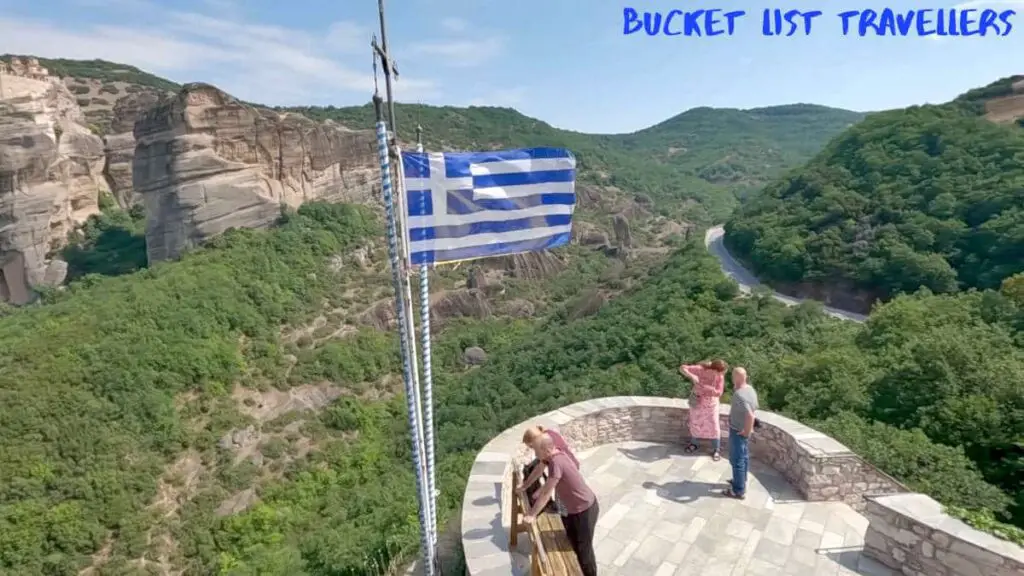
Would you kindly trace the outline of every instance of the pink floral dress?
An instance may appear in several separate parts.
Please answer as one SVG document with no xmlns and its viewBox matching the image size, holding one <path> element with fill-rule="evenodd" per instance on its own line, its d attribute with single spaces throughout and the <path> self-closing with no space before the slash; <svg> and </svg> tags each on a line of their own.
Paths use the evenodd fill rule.
<svg viewBox="0 0 1024 576">
<path fill-rule="evenodd" d="M 724 376 L 719 372 L 699 366 L 692 366 L 689 371 L 698 377 L 698 382 L 693 387 L 689 400 L 690 405 L 689 416 L 689 431 L 692 438 L 703 439 L 719 439 L 721 434 L 719 412 L 719 401 L 724 389 Z"/>
</svg>

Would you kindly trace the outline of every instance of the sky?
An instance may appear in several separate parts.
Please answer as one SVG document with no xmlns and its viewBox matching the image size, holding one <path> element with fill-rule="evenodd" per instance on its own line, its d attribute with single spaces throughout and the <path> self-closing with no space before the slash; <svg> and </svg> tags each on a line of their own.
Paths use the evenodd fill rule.
<svg viewBox="0 0 1024 576">
<path fill-rule="evenodd" d="M 846 10 L 954 8 L 955 0 L 931 4 L 894 0 L 889 3 L 732 1 L 600 0 L 386 0 L 389 48 L 401 74 L 394 87 L 398 101 L 429 104 L 508 106 L 560 128 L 586 132 L 613 133 L 633 132 L 698 106 L 747 108 L 803 102 L 866 111 L 948 101 L 964 91 L 1024 70 L 1024 0 L 971 0 L 959 8 L 1017 10 L 1009 36 L 935 37 L 843 36 L 838 13 Z M 207 81 L 244 100 L 273 105 L 356 105 L 368 102 L 373 92 L 370 39 L 378 29 L 376 0 L 0 0 L 0 52 L 80 59 L 98 58 L 130 64 L 178 82 Z M 732 35 L 703 36 L 623 34 L 625 7 L 640 11 L 745 10 Z M 810 35 L 764 36 L 761 27 L 762 10 L 779 6 L 786 9 L 821 10 Z"/>
</svg>

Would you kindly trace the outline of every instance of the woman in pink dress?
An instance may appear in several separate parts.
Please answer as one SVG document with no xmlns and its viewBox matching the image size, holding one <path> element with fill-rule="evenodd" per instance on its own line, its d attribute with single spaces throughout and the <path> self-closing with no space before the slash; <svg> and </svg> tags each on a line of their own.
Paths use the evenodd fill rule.
<svg viewBox="0 0 1024 576">
<path fill-rule="evenodd" d="M 724 377 L 728 367 L 724 361 L 716 359 L 712 361 L 680 366 L 680 372 L 693 383 L 689 399 L 689 424 L 690 440 L 685 450 L 688 455 L 699 450 L 699 439 L 709 440 L 712 448 L 712 458 L 716 461 L 720 460 L 720 439 L 719 400 L 724 390 Z"/>
</svg>

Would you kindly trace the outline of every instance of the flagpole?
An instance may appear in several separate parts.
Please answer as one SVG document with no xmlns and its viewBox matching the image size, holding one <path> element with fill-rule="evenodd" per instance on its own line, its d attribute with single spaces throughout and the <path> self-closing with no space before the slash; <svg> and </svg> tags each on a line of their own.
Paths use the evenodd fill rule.
<svg viewBox="0 0 1024 576">
<path fill-rule="evenodd" d="M 387 239 L 400 335 L 400 341 L 409 425 L 416 484 L 420 527 L 421 548 L 423 556 L 424 572 L 427 576 L 434 576 L 434 549 L 432 545 L 432 533 L 428 531 L 429 524 L 423 462 L 418 430 L 416 396 L 416 391 L 413 384 L 411 359 L 409 355 L 408 328 L 401 281 L 401 269 L 391 177 L 387 127 L 383 119 L 381 97 L 375 93 L 373 99 L 377 121 L 376 125 L 383 197 L 387 224 Z"/>
<path fill-rule="evenodd" d="M 411 282 L 407 274 L 408 267 L 402 265 L 400 272 L 396 272 L 395 264 L 399 262 L 393 260 L 392 267 L 398 281 L 395 286 L 396 310 L 400 320 L 399 326 L 403 347 L 403 363 L 407 371 L 411 369 L 411 382 L 406 382 L 407 402 L 412 402 L 409 416 L 413 426 L 410 431 L 420 450 L 425 451 L 426 442 L 424 436 L 423 408 L 420 395 L 419 369 L 415 346 L 415 331 L 412 310 Z M 426 546 L 424 553 L 424 575 L 433 576 L 436 570 L 436 514 L 435 499 L 427 484 L 426 479 L 431 462 L 417 458 L 417 486 L 420 496 L 420 520 L 426 536 L 422 544 Z M 388 112 L 393 147 L 389 152 L 398 152 L 398 134 L 392 83 L 392 74 L 397 78 L 399 72 L 388 50 L 384 0 L 378 0 L 379 21 L 381 37 L 380 47 L 373 43 L 373 47 L 380 57 L 384 73 Z M 404 209 L 401 215 L 403 264 L 408 264 L 408 235 L 405 231 L 406 223 Z M 392 196 L 390 205 L 392 222 L 388 228 L 393 230 L 394 205 Z M 401 157 L 399 153 L 395 158 L 398 163 L 396 173 L 402 173 Z M 400 301 L 404 287 L 405 302 Z M 378 104 L 377 111 L 379 121 L 381 111 Z M 400 198 L 399 206 L 404 206 L 404 200 Z M 400 322 L 404 316 L 409 322 Z"/>
<path fill-rule="evenodd" d="M 431 344 L 431 328 L 429 286 L 429 268 L 425 263 L 419 266 L 421 330 L 421 338 L 423 358 L 424 414 L 424 425 L 427 466 L 427 490 L 430 506 L 434 515 L 433 522 L 437 522 L 436 509 L 437 495 L 435 480 L 435 449 L 433 415 L 432 359 Z M 417 151 L 423 153 L 422 134 L 422 127 L 418 125 L 416 129 L 417 137 Z M 435 525 L 435 547 L 436 545 L 436 523 Z"/>
<path fill-rule="evenodd" d="M 417 431 L 420 445 L 424 447 L 425 458 L 423 464 L 426 481 L 428 532 L 432 546 L 436 546 L 437 516 L 432 484 L 430 478 L 432 447 L 428 447 L 425 436 L 425 414 L 424 400 L 421 396 L 421 388 L 416 339 L 411 280 L 406 272 L 411 269 L 408 227 L 407 195 L 405 193 L 405 178 L 400 147 L 395 145 L 396 171 L 398 178 L 398 215 L 403 271 L 401 276 L 405 297 L 406 316 L 409 320 L 408 332 L 403 335 L 408 341 L 413 371 L 413 376 L 416 404 Z"/>
</svg>

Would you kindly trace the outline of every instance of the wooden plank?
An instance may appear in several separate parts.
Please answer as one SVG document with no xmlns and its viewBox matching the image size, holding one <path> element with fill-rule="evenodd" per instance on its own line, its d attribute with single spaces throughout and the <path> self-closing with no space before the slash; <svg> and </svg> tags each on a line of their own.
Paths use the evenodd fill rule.
<svg viewBox="0 0 1024 576">
<path fill-rule="evenodd" d="M 547 513 L 539 515 L 536 522 L 541 533 L 541 538 L 543 545 L 554 571 L 554 576 L 583 576 L 578 560 L 566 534 L 561 519 L 557 514 Z"/>
<path fill-rule="evenodd" d="M 512 478 L 511 514 L 511 527 L 510 542 L 512 547 L 515 548 L 518 542 L 518 535 L 520 531 L 519 518 L 519 512 L 522 505 L 517 494 L 517 490 L 520 481 L 518 472 L 513 471 Z"/>
</svg>

